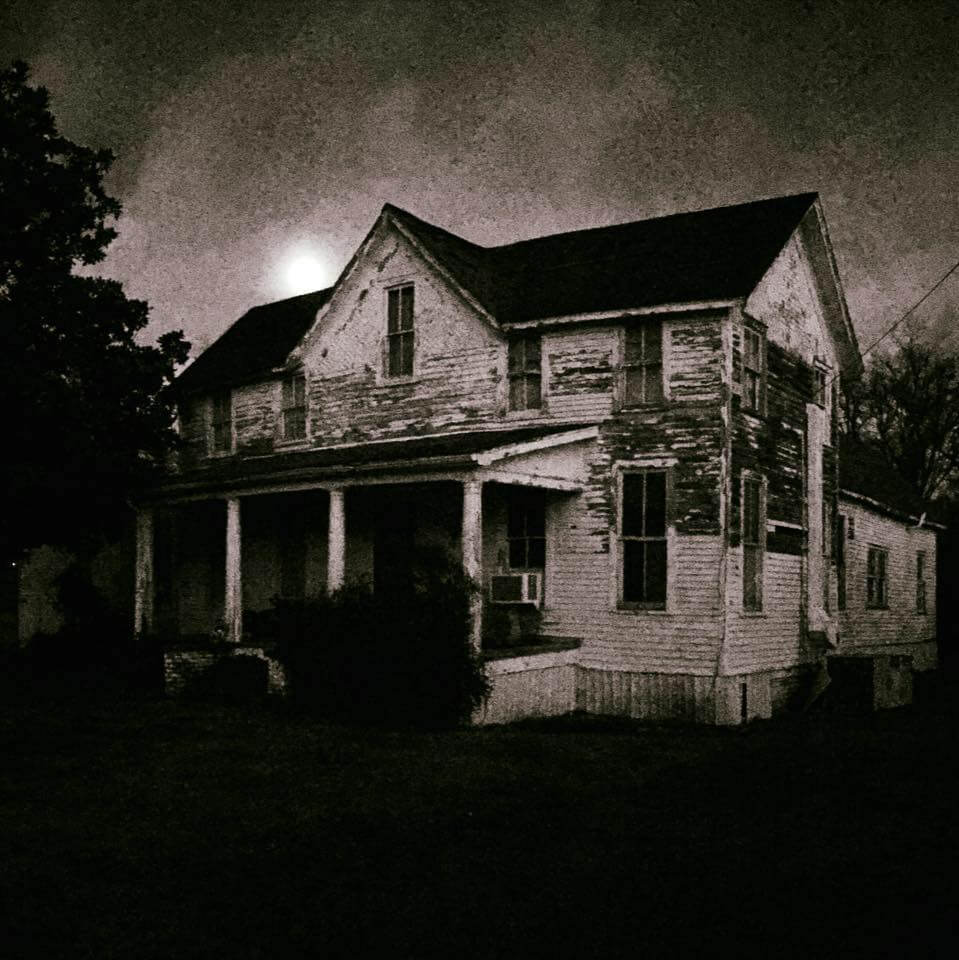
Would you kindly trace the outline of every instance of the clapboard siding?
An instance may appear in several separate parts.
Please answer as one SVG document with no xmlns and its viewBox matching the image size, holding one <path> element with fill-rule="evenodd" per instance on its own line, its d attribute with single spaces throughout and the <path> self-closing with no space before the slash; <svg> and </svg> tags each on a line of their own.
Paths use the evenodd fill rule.
<svg viewBox="0 0 959 960">
<path fill-rule="evenodd" d="M 848 499 L 840 497 L 839 511 L 855 524 L 855 539 L 846 539 L 846 610 L 839 612 L 840 651 L 844 653 L 880 653 L 903 652 L 902 646 L 933 643 L 936 635 L 936 599 L 935 592 L 936 538 L 933 531 L 880 514 Z M 888 549 L 888 609 L 870 609 L 866 607 L 867 589 L 866 583 L 868 551 L 870 544 Z M 919 550 L 926 553 L 926 614 L 918 613 L 916 607 L 916 554 Z"/>
<path fill-rule="evenodd" d="M 617 337 L 616 328 L 595 329 L 549 333 L 543 337 L 542 352 L 546 377 L 545 397 L 547 413 L 555 418 L 586 420 L 603 419 L 611 413 L 613 405 Z"/>
</svg>

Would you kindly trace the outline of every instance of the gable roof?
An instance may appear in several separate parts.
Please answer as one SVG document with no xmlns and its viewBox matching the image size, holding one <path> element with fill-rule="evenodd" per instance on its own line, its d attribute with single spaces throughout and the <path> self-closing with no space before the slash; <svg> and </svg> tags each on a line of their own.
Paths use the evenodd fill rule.
<svg viewBox="0 0 959 960">
<path fill-rule="evenodd" d="M 208 390 L 254 379 L 281 367 L 312 324 L 318 309 L 328 301 L 334 290 L 330 288 L 251 308 L 231 326 L 187 368 L 177 378 L 175 384 L 179 392 Z"/>
<path fill-rule="evenodd" d="M 838 450 L 839 456 L 839 481 L 840 489 L 868 498 L 898 513 L 918 519 L 926 510 L 921 499 L 886 457 L 880 449 L 873 444 L 847 436 L 840 439 Z"/>
<path fill-rule="evenodd" d="M 482 247 L 387 203 L 377 223 L 390 219 L 409 234 L 497 323 L 508 324 L 556 316 L 623 310 L 669 304 L 735 299 L 749 295 L 818 197 L 814 192 L 546 236 L 494 247 Z M 254 379 L 283 365 L 313 324 L 318 311 L 327 304 L 355 261 L 355 255 L 334 287 L 250 309 L 177 378 L 178 391 L 200 391 Z"/>
<path fill-rule="evenodd" d="M 554 316 L 617 310 L 671 303 L 732 299 L 747 296 L 762 277 L 818 196 L 814 192 L 546 236 L 495 247 L 480 247 L 389 204 L 383 210 L 408 229 L 500 323 L 513 323 Z"/>
</svg>

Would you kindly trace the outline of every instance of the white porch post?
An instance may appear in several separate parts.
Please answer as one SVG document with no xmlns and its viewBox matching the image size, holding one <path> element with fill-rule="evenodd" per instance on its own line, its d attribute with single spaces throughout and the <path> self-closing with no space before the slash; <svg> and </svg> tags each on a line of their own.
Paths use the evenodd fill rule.
<svg viewBox="0 0 959 960">
<path fill-rule="evenodd" d="M 134 615 L 134 628 L 135 634 L 149 633 L 153 626 L 154 594 L 153 548 L 154 538 L 154 514 L 151 508 L 142 507 L 137 510 L 136 519 L 136 553 Z"/>
<path fill-rule="evenodd" d="M 241 524 L 240 501 L 237 497 L 226 500 L 227 513 L 226 518 L 225 615 L 228 642 L 239 643 L 242 639 L 242 614 L 241 541 Z"/>
<path fill-rule="evenodd" d="M 482 481 L 466 480 L 463 485 L 462 547 L 464 572 L 480 587 L 479 592 L 473 595 L 471 606 L 472 620 L 472 639 L 474 650 L 479 651 L 481 647 L 482 621 Z"/>
<path fill-rule="evenodd" d="M 342 587 L 345 579 L 345 553 L 346 541 L 345 518 L 345 498 L 343 489 L 330 489 L 329 494 L 328 553 L 327 592 L 330 593 Z"/>
</svg>

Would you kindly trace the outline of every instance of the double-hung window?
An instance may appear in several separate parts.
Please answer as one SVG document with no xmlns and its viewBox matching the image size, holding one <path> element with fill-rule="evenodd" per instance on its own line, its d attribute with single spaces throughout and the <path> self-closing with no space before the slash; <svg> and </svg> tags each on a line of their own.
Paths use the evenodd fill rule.
<svg viewBox="0 0 959 960">
<path fill-rule="evenodd" d="M 888 607 L 888 581 L 887 577 L 888 561 L 888 550 L 875 546 L 869 546 L 867 557 L 867 587 L 866 606 L 870 608 L 881 609 Z"/>
<path fill-rule="evenodd" d="M 763 603 L 763 574 L 765 545 L 764 494 L 762 481 L 755 477 L 744 477 L 743 484 L 742 528 L 743 579 L 743 608 L 749 611 L 761 611 Z"/>
<path fill-rule="evenodd" d="M 516 570 L 543 569 L 545 565 L 545 499 L 542 493 L 537 491 L 521 492 L 517 491 L 511 498 L 508 506 L 507 527 L 507 534 L 510 568 Z"/>
<path fill-rule="evenodd" d="M 283 380 L 282 388 L 282 431 L 284 440 L 297 440 L 306 438 L 306 380 L 304 374 L 297 374 Z"/>
<path fill-rule="evenodd" d="M 926 556 L 925 551 L 918 551 L 916 554 L 916 612 L 922 614 L 927 613 L 926 594 L 925 563 Z"/>
<path fill-rule="evenodd" d="M 542 406 L 542 389 L 541 338 L 537 335 L 515 337 L 509 341 L 508 352 L 509 409 L 512 411 L 538 409 Z"/>
<path fill-rule="evenodd" d="M 623 382 L 622 387 L 623 407 L 629 407 L 662 402 L 664 398 L 663 382 L 662 321 L 648 321 L 635 326 L 626 327 L 624 331 L 623 358 Z"/>
<path fill-rule="evenodd" d="M 229 452 L 232 448 L 233 433 L 232 416 L 232 393 L 228 388 L 213 395 L 211 403 L 211 430 L 210 434 L 211 448 L 214 453 Z"/>
<path fill-rule="evenodd" d="M 388 289 L 387 320 L 387 371 L 389 377 L 409 376 L 413 375 L 413 363 L 415 342 L 414 325 L 414 285 L 407 285 Z"/>
<path fill-rule="evenodd" d="M 765 364 L 765 338 L 763 334 L 747 327 L 744 331 L 743 370 L 743 385 L 742 400 L 744 408 L 757 412 L 761 412 L 763 393 L 763 375 Z"/>
<path fill-rule="evenodd" d="M 663 469 L 622 472 L 619 519 L 620 602 L 625 605 L 665 610 L 667 590 L 667 473 Z"/>
</svg>

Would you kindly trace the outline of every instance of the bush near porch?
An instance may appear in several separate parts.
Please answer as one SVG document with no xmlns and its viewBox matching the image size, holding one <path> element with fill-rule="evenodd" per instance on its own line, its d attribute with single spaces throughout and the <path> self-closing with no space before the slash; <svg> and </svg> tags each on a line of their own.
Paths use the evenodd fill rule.
<svg viewBox="0 0 959 960">
<path fill-rule="evenodd" d="M 411 564 L 410 576 L 389 593 L 373 592 L 365 585 L 350 585 L 328 596 L 306 601 L 275 600 L 273 613 L 265 627 L 277 642 L 276 654 L 287 668 L 293 703 L 315 714 L 341 721 L 435 728 L 466 722 L 489 693 L 490 685 L 471 641 L 471 599 L 476 587 L 457 565 L 421 557 Z"/>
</svg>

